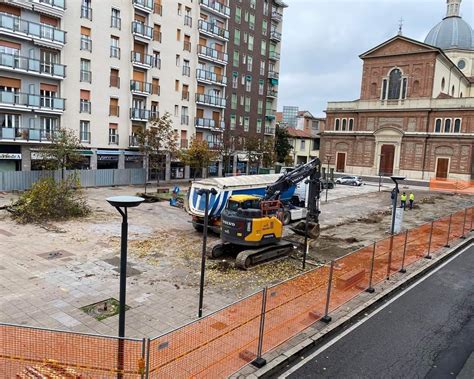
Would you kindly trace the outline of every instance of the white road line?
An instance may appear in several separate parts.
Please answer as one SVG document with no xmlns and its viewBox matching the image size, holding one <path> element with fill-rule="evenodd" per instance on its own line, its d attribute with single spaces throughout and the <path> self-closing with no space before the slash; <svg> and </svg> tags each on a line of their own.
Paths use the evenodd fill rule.
<svg viewBox="0 0 474 379">
<path fill-rule="evenodd" d="M 361 320 L 349 328 L 321 347 L 313 353 L 289 369 L 283 374 L 278 377 L 280 378 L 286 378 L 327 349 L 350 333 L 391 304 L 404 295 L 409 291 L 430 277 L 462 254 L 467 250 L 473 246 L 469 245 L 457 253 L 428 274 L 418 280 L 411 285 Z"/>
</svg>

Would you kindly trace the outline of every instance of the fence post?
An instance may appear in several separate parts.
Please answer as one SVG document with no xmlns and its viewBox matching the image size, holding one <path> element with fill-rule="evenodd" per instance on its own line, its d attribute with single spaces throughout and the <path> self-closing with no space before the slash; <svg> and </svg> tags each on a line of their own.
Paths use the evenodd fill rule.
<svg viewBox="0 0 474 379">
<path fill-rule="evenodd" d="M 392 234 L 390 238 L 390 246 L 388 258 L 387 273 L 386 278 L 389 279 L 390 279 L 391 266 L 392 260 L 393 242 L 394 235 Z"/>
<path fill-rule="evenodd" d="M 466 224 L 467 212 L 467 208 L 465 208 L 463 223 L 462 235 L 459 237 L 462 239 L 466 239 L 465 230 Z"/>
<path fill-rule="evenodd" d="M 266 310 L 267 294 L 267 286 L 262 291 L 262 304 L 260 320 L 259 338 L 258 343 L 257 355 L 256 360 L 252 361 L 252 365 L 258 368 L 262 368 L 268 362 L 262 357 L 263 339 L 264 335 L 265 319 Z"/>
<path fill-rule="evenodd" d="M 147 379 L 149 378 L 149 374 L 150 366 L 149 368 L 150 360 L 150 344 L 151 342 L 149 338 L 147 339 L 146 352 L 145 370 L 145 379 Z"/>
<path fill-rule="evenodd" d="M 323 317 L 322 316 L 321 321 L 325 323 L 329 323 L 332 319 L 329 315 L 328 317 L 330 299 L 332 283 L 334 266 L 335 263 L 333 259 L 331 262 L 329 277 L 327 292 L 326 304 L 325 309 L 325 313 Z"/>
<path fill-rule="evenodd" d="M 139 368 L 141 376 L 142 379 L 144 379 L 145 371 L 145 366 L 146 348 L 146 340 L 144 337 L 142 340 L 142 357 L 139 364 Z"/>
<path fill-rule="evenodd" d="M 449 218 L 448 231 L 447 236 L 447 240 L 445 246 L 447 248 L 451 247 L 450 246 L 449 242 L 451 227 L 452 217 L 452 213 Z"/>
<path fill-rule="evenodd" d="M 409 233 L 408 228 L 405 233 L 404 250 L 403 249 L 402 264 L 401 269 L 398 271 L 401 273 L 406 273 L 405 264 L 405 260 L 407 247 L 408 233 Z"/>
<path fill-rule="evenodd" d="M 376 246 L 376 242 L 374 242 L 373 245 L 372 256 L 371 260 L 371 264 L 369 280 L 369 284 L 367 290 L 366 288 L 366 292 L 372 293 L 376 291 L 375 290 L 372 286 L 373 276 L 374 266 L 375 256 Z"/>
<path fill-rule="evenodd" d="M 431 250 L 432 235 L 434 226 L 434 221 L 432 221 L 431 224 L 429 240 L 428 247 L 428 251 L 426 256 L 424 257 L 427 259 L 432 259 L 432 258 L 431 254 L 430 256 Z"/>
<path fill-rule="evenodd" d="M 471 209 L 471 215 L 470 226 L 470 230 L 471 232 L 474 231 L 473 226 L 474 210 L 474 208 L 473 207 L 469 208 Z"/>
</svg>

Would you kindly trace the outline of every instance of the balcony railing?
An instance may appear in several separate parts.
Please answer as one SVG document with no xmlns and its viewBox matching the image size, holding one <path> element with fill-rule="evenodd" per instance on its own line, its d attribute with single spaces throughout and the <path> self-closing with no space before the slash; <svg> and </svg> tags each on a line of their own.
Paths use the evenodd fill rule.
<svg viewBox="0 0 474 379">
<path fill-rule="evenodd" d="M 129 136 L 129 146 L 132 147 L 138 147 L 139 145 L 138 138 L 137 136 L 132 134 L 133 135 Z"/>
<path fill-rule="evenodd" d="M 198 23 L 198 27 L 200 31 L 206 34 L 212 35 L 212 36 L 226 40 L 230 39 L 229 38 L 229 31 L 225 29 L 221 28 L 214 24 L 206 21 L 204 20 L 199 20 Z"/>
<path fill-rule="evenodd" d="M 214 96 L 203 94 L 196 94 L 196 102 L 201 104 L 213 106 L 221 108 L 225 108 L 226 106 L 226 99 L 222 97 Z"/>
<path fill-rule="evenodd" d="M 192 27 L 192 17 L 185 15 L 184 18 L 184 25 L 191 27 Z"/>
<path fill-rule="evenodd" d="M 118 145 L 119 143 L 119 135 L 117 134 L 109 134 L 109 145 Z"/>
<path fill-rule="evenodd" d="M 65 99 L 57 97 L 50 97 L 42 96 L 34 94 L 24 93 L 17 92 L 17 93 L 6 91 L 0 91 L 0 103 L 6 105 L 17 107 L 36 108 L 34 109 L 46 110 L 63 111 L 65 108 Z"/>
<path fill-rule="evenodd" d="M 87 70 L 81 70 L 80 73 L 80 81 L 82 82 L 86 82 L 91 83 L 92 79 L 92 72 Z"/>
<path fill-rule="evenodd" d="M 152 93 L 152 84 L 148 82 L 144 82 L 135 80 L 131 80 L 130 83 L 130 90 L 133 92 L 137 92 L 141 93 L 150 94 Z"/>
<path fill-rule="evenodd" d="M 120 107 L 117 105 L 109 105 L 109 116 L 114 116 L 118 117 L 120 113 Z"/>
<path fill-rule="evenodd" d="M 228 60 L 228 54 L 225 53 L 211 48 L 204 45 L 198 45 L 198 54 L 203 57 L 207 58 L 213 61 L 218 61 L 218 62 L 223 64 L 227 64 Z"/>
<path fill-rule="evenodd" d="M 191 52 L 191 42 L 187 41 L 184 41 L 183 44 L 183 50 L 186 51 Z"/>
<path fill-rule="evenodd" d="M 216 129 L 223 130 L 225 129 L 225 125 L 224 121 L 217 121 L 213 119 L 201 118 L 196 117 L 195 120 L 195 127 L 197 128 L 210 129 Z"/>
<path fill-rule="evenodd" d="M 92 20 L 92 8 L 90 7 L 85 6 L 81 6 L 81 18 Z"/>
<path fill-rule="evenodd" d="M 120 59 L 120 52 L 121 52 L 120 48 L 115 46 L 111 46 L 110 49 L 110 57 L 116 58 Z"/>
<path fill-rule="evenodd" d="M 206 141 L 209 148 L 209 149 L 213 150 L 217 150 L 222 148 L 222 144 L 223 145 L 221 141 Z"/>
<path fill-rule="evenodd" d="M 146 109 L 140 108 L 130 108 L 130 118 L 133 120 L 143 121 L 147 121 L 152 120 L 159 117 L 159 112 L 157 111 L 151 111 Z"/>
<path fill-rule="evenodd" d="M 281 22 L 283 18 L 283 14 L 279 12 L 276 10 L 272 10 L 271 17 L 271 19 L 277 21 L 277 22 Z"/>
<path fill-rule="evenodd" d="M 152 0 L 133 0 L 133 5 L 139 8 L 148 12 L 152 12 L 154 8 L 154 1 Z"/>
<path fill-rule="evenodd" d="M 270 51 L 269 54 L 269 59 L 274 60 L 280 60 L 280 53 L 274 51 Z"/>
<path fill-rule="evenodd" d="M 212 11 L 216 12 L 220 15 L 226 17 L 230 17 L 230 8 L 227 6 L 216 0 L 200 0 L 200 4 L 205 7 Z"/>
<path fill-rule="evenodd" d="M 267 96 L 270 97 L 277 97 L 278 95 L 278 91 L 276 89 L 268 88 L 267 91 Z"/>
<path fill-rule="evenodd" d="M 39 3 L 49 5 L 53 7 L 55 7 L 60 8 L 64 10 L 65 8 L 65 0 L 39 0 Z"/>
<path fill-rule="evenodd" d="M 264 130 L 264 134 L 269 135 L 274 135 L 275 133 L 275 129 L 274 127 L 270 127 L 266 126 Z"/>
<path fill-rule="evenodd" d="M 197 69 L 196 72 L 197 80 L 200 81 L 212 83 L 222 85 L 227 85 L 227 79 L 224 75 L 219 75 L 213 72 L 201 69 Z"/>
<path fill-rule="evenodd" d="M 134 35 L 142 37 L 146 39 L 152 39 L 153 35 L 153 28 L 148 26 L 141 22 L 136 21 L 132 21 L 132 32 Z"/>
<path fill-rule="evenodd" d="M 269 71 L 268 74 L 268 78 L 274 79 L 278 79 L 279 77 L 279 73 L 275 71 Z"/>
<path fill-rule="evenodd" d="M 89 101 L 81 100 L 80 103 L 80 113 L 91 113 L 91 102 Z"/>
<path fill-rule="evenodd" d="M 18 17 L 6 14 L 0 14 L 0 28 L 30 37 L 34 39 L 36 38 L 50 42 L 64 45 L 66 41 L 65 35 L 66 33 L 62 30 L 53 27 L 48 25 L 27 21 Z"/>
<path fill-rule="evenodd" d="M 277 30 L 272 30 L 270 34 L 270 39 L 275 41 L 280 42 L 282 37 L 282 35 L 281 33 L 276 31 Z"/>
<path fill-rule="evenodd" d="M 92 52 L 92 39 L 88 37 L 84 36 L 81 36 L 80 41 L 80 50 Z"/>
<path fill-rule="evenodd" d="M 45 75 L 53 77 L 62 78 L 66 76 L 65 74 L 66 66 L 61 64 L 53 63 L 46 63 L 36 59 L 25 57 L 4 53 L 0 53 L 0 67 L 9 69 L 20 70 L 37 75 Z"/>
<path fill-rule="evenodd" d="M 190 70 L 191 70 L 190 66 L 183 66 L 182 69 L 182 74 L 183 76 L 187 76 L 190 77 Z"/>
<path fill-rule="evenodd" d="M 182 115 L 181 118 L 181 124 L 184 125 L 189 125 L 189 116 L 187 115 Z"/>
<path fill-rule="evenodd" d="M 79 133 L 80 142 L 83 143 L 91 143 L 91 132 L 81 131 Z"/>
<path fill-rule="evenodd" d="M 38 129 L 28 128 L 8 128 L 4 127 L 0 129 L 0 140 L 26 141 L 45 142 L 51 142 L 59 129 L 54 129 L 50 131 Z"/>
<path fill-rule="evenodd" d="M 111 16 L 111 26 L 112 28 L 116 28 L 120 30 L 121 28 L 121 18 L 113 16 Z"/>
<path fill-rule="evenodd" d="M 131 62 L 135 64 L 137 64 L 151 68 L 152 67 L 156 67 L 156 61 L 153 56 L 147 54 L 143 54 L 140 52 L 132 51 L 131 54 Z"/>
<path fill-rule="evenodd" d="M 113 87 L 120 88 L 120 77 L 113 75 L 111 75 L 110 78 L 110 87 Z"/>
</svg>

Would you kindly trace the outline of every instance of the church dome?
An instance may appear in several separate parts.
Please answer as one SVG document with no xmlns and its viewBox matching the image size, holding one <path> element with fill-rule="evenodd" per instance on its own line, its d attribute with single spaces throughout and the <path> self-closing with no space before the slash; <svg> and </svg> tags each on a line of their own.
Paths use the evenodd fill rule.
<svg viewBox="0 0 474 379">
<path fill-rule="evenodd" d="M 470 25 L 460 17 L 460 4 L 462 0 L 447 0 L 448 6 L 447 16 L 430 31 L 425 40 L 425 43 L 443 49 L 457 49 L 474 50 L 474 31 Z"/>
</svg>

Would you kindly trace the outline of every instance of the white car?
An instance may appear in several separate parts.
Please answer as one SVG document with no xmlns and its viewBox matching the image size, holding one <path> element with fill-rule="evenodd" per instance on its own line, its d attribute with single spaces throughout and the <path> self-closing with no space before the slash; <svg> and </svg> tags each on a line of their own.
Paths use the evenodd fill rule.
<svg viewBox="0 0 474 379">
<path fill-rule="evenodd" d="M 337 178 L 336 181 L 337 184 L 349 185 L 356 186 L 361 186 L 363 183 L 362 179 L 360 177 L 356 176 L 342 176 L 344 177 Z"/>
</svg>

